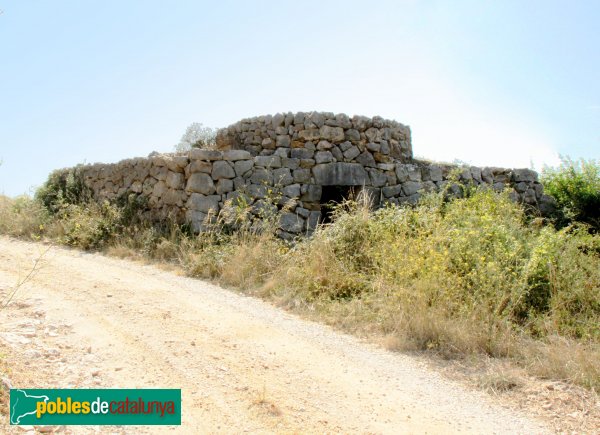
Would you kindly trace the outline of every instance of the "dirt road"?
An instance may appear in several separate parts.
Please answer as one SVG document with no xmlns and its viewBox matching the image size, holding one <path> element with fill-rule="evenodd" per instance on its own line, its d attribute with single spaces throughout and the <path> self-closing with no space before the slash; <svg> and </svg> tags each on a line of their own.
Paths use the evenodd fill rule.
<svg viewBox="0 0 600 435">
<path fill-rule="evenodd" d="M 20 290 L 15 302 L 0 312 L 0 335 L 19 387 L 102 388 L 182 388 L 182 427 L 168 427 L 169 432 L 191 433 L 543 433 L 547 430 L 539 423 L 494 404 L 483 394 L 475 393 L 445 379 L 408 356 L 390 353 L 325 327 L 298 318 L 256 299 L 241 296 L 204 282 L 179 276 L 147 265 L 52 247 L 41 260 L 41 268 Z M 3 295 L 32 268 L 44 245 L 0 238 L 0 290 Z M 61 431 L 126 433 L 165 432 L 165 428 L 115 427 L 66 428 Z"/>
</svg>

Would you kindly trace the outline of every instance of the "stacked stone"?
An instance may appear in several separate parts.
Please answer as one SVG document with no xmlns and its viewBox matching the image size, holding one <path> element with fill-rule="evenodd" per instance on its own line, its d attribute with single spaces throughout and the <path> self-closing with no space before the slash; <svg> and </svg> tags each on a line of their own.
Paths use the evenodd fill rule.
<svg viewBox="0 0 600 435">
<path fill-rule="evenodd" d="M 147 158 L 128 159 L 115 164 L 96 164 L 83 167 L 84 178 L 97 200 L 113 200 L 124 195 L 137 195 L 146 199 L 146 218 L 153 221 L 171 218 L 191 223 L 195 231 L 202 231 L 205 225 L 222 210 L 226 202 L 242 198 L 249 207 L 255 220 L 260 220 L 265 209 L 284 208 L 279 223 L 279 236 L 289 239 L 312 232 L 321 218 L 323 188 L 327 186 L 355 186 L 368 191 L 375 205 L 386 204 L 416 203 L 424 192 L 441 190 L 452 178 L 450 174 L 460 169 L 459 183 L 483 184 L 500 191 L 509 185 L 513 199 L 543 209 L 551 204 L 553 200 L 544 194 L 535 172 L 528 169 L 462 167 L 412 160 L 409 129 L 401 124 L 383 119 L 312 112 L 258 117 L 244 120 L 218 133 L 218 150 L 194 149 L 184 155 L 152 155 Z M 450 194 L 461 196 L 461 185 L 453 183 L 449 187 Z"/>
<path fill-rule="evenodd" d="M 487 185 L 497 191 L 501 191 L 508 187 L 512 188 L 510 195 L 514 200 L 536 207 L 545 207 L 553 201 L 549 196 L 543 194 L 543 187 L 538 180 L 538 175 L 535 171 L 528 169 L 511 169 L 492 167 L 463 167 L 455 165 L 428 163 L 415 160 L 412 164 L 397 164 L 395 169 L 398 185 L 382 187 L 382 201 L 396 205 L 406 202 L 416 205 L 423 192 L 439 191 L 447 185 L 452 173 L 459 169 L 458 184 L 454 183 L 449 188 L 449 193 L 455 196 L 461 196 L 463 188 L 459 184 L 469 184 L 476 186 Z"/>
<path fill-rule="evenodd" d="M 304 159 L 314 159 L 317 163 L 338 162 L 356 162 L 364 166 L 376 167 L 378 163 L 389 163 L 393 161 L 409 162 L 412 158 L 410 128 L 393 120 L 387 120 L 377 116 L 372 118 L 361 116 L 349 117 L 345 114 L 335 114 L 328 112 L 294 112 L 285 114 L 268 115 L 245 119 L 220 131 L 217 137 L 217 146 L 221 149 L 245 149 L 253 155 L 272 155 L 279 148 L 305 149 Z"/>
<path fill-rule="evenodd" d="M 149 209 L 145 215 L 150 220 L 154 221 L 172 218 L 182 223 L 185 213 L 185 204 L 188 196 L 184 190 L 185 184 L 185 169 L 190 161 L 187 155 L 155 155 L 148 158 L 139 158 L 123 160 L 115 164 L 102 164 L 98 163 L 84 167 L 83 171 L 85 184 L 91 188 L 97 201 L 113 201 L 125 195 L 133 194 L 142 196 L 148 200 L 147 205 Z"/>
<path fill-rule="evenodd" d="M 190 163 L 186 169 L 187 183 L 185 189 L 189 196 L 186 204 L 187 212 L 186 217 L 196 231 L 201 231 L 211 218 L 217 215 L 228 200 L 235 201 L 243 195 L 245 204 L 249 205 L 254 216 L 259 219 L 265 207 L 285 207 L 287 211 L 281 214 L 280 229 L 281 237 L 292 238 L 301 233 L 314 230 L 320 217 L 320 207 L 319 202 L 321 191 L 321 186 L 307 184 L 311 179 L 311 170 L 301 167 L 300 159 L 289 157 L 289 152 L 280 152 L 269 155 L 252 156 L 249 151 L 236 149 L 223 151 L 195 149 L 189 153 Z"/>
</svg>

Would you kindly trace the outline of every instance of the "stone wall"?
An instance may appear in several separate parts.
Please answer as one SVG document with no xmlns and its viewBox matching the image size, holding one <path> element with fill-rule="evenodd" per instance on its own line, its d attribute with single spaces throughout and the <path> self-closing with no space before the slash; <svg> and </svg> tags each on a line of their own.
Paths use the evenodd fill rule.
<svg viewBox="0 0 600 435">
<path fill-rule="evenodd" d="M 308 151 L 296 153 L 299 158 L 314 158 L 319 163 L 324 163 L 333 159 L 342 162 L 355 162 L 365 166 L 375 167 L 377 163 L 390 163 L 394 161 L 407 162 L 412 160 L 410 128 L 393 120 L 388 120 L 378 117 L 355 116 L 351 118 L 346 115 L 321 112 L 295 113 L 268 115 L 245 119 L 219 131 L 217 138 L 218 149 L 244 149 L 250 152 L 253 156 L 274 154 L 278 148 L 303 149 Z"/>
<path fill-rule="evenodd" d="M 528 169 L 461 167 L 413 160 L 409 128 L 399 123 L 377 117 L 371 118 L 312 112 L 258 117 L 243 120 L 219 132 L 217 139 L 218 150 L 194 149 L 185 154 L 153 155 L 148 157 L 125 160 L 115 164 L 95 164 L 82 167 L 84 179 L 97 200 L 113 200 L 124 195 L 137 195 L 146 199 L 146 217 L 151 220 L 173 219 L 190 222 L 196 231 L 201 231 L 207 221 L 219 213 L 227 201 L 244 201 L 258 220 L 264 207 L 286 207 L 279 221 L 279 235 L 287 239 L 311 232 L 322 218 L 323 196 L 331 186 L 352 187 L 368 190 L 376 205 L 386 204 L 416 203 L 423 192 L 438 190 L 447 184 L 451 173 L 460 171 L 460 182 L 489 186 L 497 190 L 510 186 L 514 200 L 542 208 L 548 201 L 535 172 Z M 453 183 L 448 191 L 461 196 L 461 186 Z"/>
</svg>

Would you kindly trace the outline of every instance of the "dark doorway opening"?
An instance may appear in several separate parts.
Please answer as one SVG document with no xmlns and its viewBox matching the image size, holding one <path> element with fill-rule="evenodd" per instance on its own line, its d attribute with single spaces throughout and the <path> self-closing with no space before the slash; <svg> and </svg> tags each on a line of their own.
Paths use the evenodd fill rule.
<svg viewBox="0 0 600 435">
<path fill-rule="evenodd" d="M 321 223 L 331 223 L 333 218 L 333 213 L 338 204 L 342 203 L 345 200 L 356 200 L 363 186 L 322 186 L 321 207 Z"/>
</svg>

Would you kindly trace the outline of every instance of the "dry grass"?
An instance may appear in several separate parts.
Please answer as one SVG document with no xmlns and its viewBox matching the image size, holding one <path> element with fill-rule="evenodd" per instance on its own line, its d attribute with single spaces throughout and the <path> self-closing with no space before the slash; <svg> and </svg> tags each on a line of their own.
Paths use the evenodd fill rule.
<svg viewBox="0 0 600 435">
<path fill-rule="evenodd" d="M 141 254 L 136 250 L 126 245 L 118 243 L 108 247 L 106 250 L 107 255 L 113 256 L 118 258 L 129 259 L 137 259 L 141 257 Z"/>
<path fill-rule="evenodd" d="M 543 379 L 568 381 L 600 392 L 600 344 L 580 342 L 563 337 L 555 336 L 543 341 L 527 339 L 519 348 L 518 357 L 522 365 L 527 368 L 529 372 Z"/>
<path fill-rule="evenodd" d="M 174 224 L 160 228 L 122 221 L 123 212 L 110 206 L 77 205 L 53 217 L 27 212 L 40 206 L 23 202 L 18 206 L 3 198 L 0 216 L 0 232 L 23 237 L 49 237 L 60 242 L 89 249 L 101 249 L 121 258 L 147 259 L 183 269 L 191 276 L 214 279 L 224 284 L 264 298 L 355 334 L 381 338 L 389 349 L 408 351 L 426 351 L 449 358 L 477 355 L 508 360 L 542 378 L 566 380 L 591 389 L 600 389 L 600 257 L 600 238 L 574 228 L 558 231 L 551 227 L 529 222 L 522 209 L 502 195 L 481 191 L 468 198 L 446 204 L 441 196 L 431 195 L 415 208 L 390 208 L 372 212 L 365 202 L 343 204 L 337 211 L 334 224 L 319 228 L 313 237 L 292 246 L 275 237 L 276 219 L 257 232 L 244 219 L 246 210 L 234 210 L 236 231 L 231 231 L 231 219 L 219 217 L 211 231 L 195 237 Z M 512 388 L 515 382 L 509 372 L 489 373 L 481 385 L 497 392 Z"/>
<path fill-rule="evenodd" d="M 479 376 L 477 383 L 478 387 L 493 394 L 501 394 L 522 387 L 525 381 L 523 371 L 509 365 L 498 365 L 495 367 L 490 367 L 486 372 Z"/>
<path fill-rule="evenodd" d="M 49 219 L 47 211 L 40 205 L 29 198 L 24 196 L 15 198 L 10 198 L 0 194 L 0 234 L 4 234 L 19 237 L 36 238 L 41 231 L 43 231 Z"/>
</svg>

